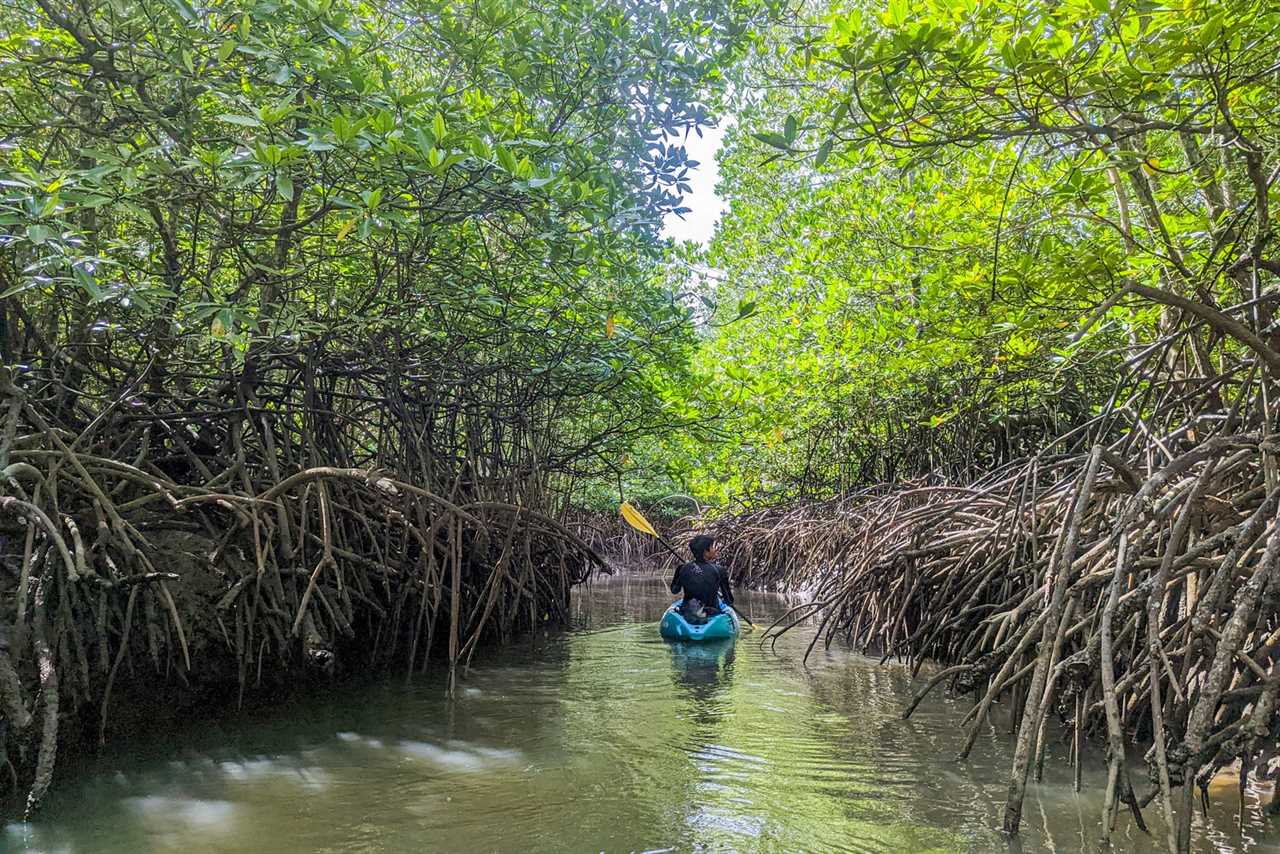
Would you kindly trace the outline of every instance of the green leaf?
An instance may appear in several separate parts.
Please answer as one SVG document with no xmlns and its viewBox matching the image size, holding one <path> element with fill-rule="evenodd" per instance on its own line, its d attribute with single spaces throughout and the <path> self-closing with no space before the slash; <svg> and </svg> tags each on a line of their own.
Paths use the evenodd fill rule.
<svg viewBox="0 0 1280 854">
<path fill-rule="evenodd" d="M 791 146 L 790 141 L 783 136 L 775 133 L 767 132 L 761 133 L 754 133 L 753 136 L 762 142 L 784 151 L 791 151 Z"/>
<path fill-rule="evenodd" d="M 73 268 L 75 276 L 88 295 L 91 303 L 95 303 L 103 301 L 107 295 L 97 283 L 93 276 L 77 266 Z"/>
<path fill-rule="evenodd" d="M 240 126 L 257 128 L 263 126 L 261 120 L 254 116 L 239 114 L 221 114 L 217 118 L 222 121 Z"/>
<path fill-rule="evenodd" d="M 36 281 L 29 281 L 14 286 L 0 293 L 0 299 L 5 299 L 19 294 L 32 289 L 38 287 L 40 283 Z"/>
<path fill-rule="evenodd" d="M 1198 34 L 1198 41 L 1201 48 L 1206 49 L 1212 46 L 1222 32 L 1223 28 L 1224 16 L 1224 12 L 1219 12 L 1209 19 L 1201 28 Z"/>
<path fill-rule="evenodd" d="M 941 426 L 949 421 L 958 414 L 958 410 L 951 410 L 951 411 L 933 415 L 927 423 L 929 427 L 936 428 Z"/>
<path fill-rule="evenodd" d="M 220 62 L 226 62 L 236 48 L 236 42 L 229 40 L 225 41 L 219 46 L 217 54 Z"/>
<path fill-rule="evenodd" d="M 321 25 L 323 30 L 330 36 L 343 46 L 350 46 L 351 43 L 349 38 L 343 33 L 326 24 L 322 23 Z"/>
<path fill-rule="evenodd" d="M 210 326 L 210 335 L 215 338 L 222 338 L 232 331 L 234 320 L 231 310 L 227 308 L 220 308 L 215 313 Z"/>
<path fill-rule="evenodd" d="M 433 119 L 432 126 L 432 132 L 438 144 L 444 140 L 446 135 L 446 125 L 444 117 L 442 113 L 436 112 Z"/>
<path fill-rule="evenodd" d="M 167 0 L 168 5 L 177 12 L 187 23 L 194 23 L 199 19 L 195 11 L 186 0 Z"/>
<path fill-rule="evenodd" d="M 276 177 L 276 185 L 282 196 L 288 201 L 292 201 L 294 197 L 294 186 L 290 177 L 279 173 Z"/>
<path fill-rule="evenodd" d="M 900 27 L 908 21 L 910 14 L 910 8 L 907 0 L 889 0 L 885 21 L 892 27 Z"/>
<path fill-rule="evenodd" d="M 834 140 L 830 138 L 822 143 L 815 155 L 814 162 L 815 168 L 821 168 L 827 161 L 832 151 Z"/>
</svg>

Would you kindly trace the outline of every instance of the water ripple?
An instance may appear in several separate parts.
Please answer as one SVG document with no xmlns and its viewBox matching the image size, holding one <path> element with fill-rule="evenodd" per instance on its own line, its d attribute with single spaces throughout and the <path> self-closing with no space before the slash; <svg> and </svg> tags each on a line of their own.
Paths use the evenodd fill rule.
<svg viewBox="0 0 1280 854">
<path fill-rule="evenodd" d="M 246 716 L 104 757 L 79 782 L 59 788 L 36 824 L 5 827 L 0 849 L 30 852 L 328 852 L 858 852 L 1006 852 L 998 827 L 1006 785 L 1009 739 L 1006 729 L 985 733 L 969 762 L 955 763 L 965 704 L 939 696 L 927 700 L 909 723 L 898 716 L 918 684 L 904 668 L 821 646 L 806 666 L 799 659 L 811 636 L 803 628 L 783 638 L 775 655 L 748 634 L 734 644 L 668 644 L 653 628 L 669 598 L 660 580 L 623 578 L 574 597 L 575 631 L 537 634 L 507 649 L 482 651 L 452 701 L 439 678 L 405 687 L 400 680 L 362 690 L 340 690 L 264 716 Z M 1031 786 L 1020 850 L 1029 854 L 1085 850 L 1096 840 L 1102 772 L 1095 756 L 1086 771 L 1087 792 L 1074 794 L 1069 771 L 1051 768 L 1047 783 Z M 1207 819 L 1197 815 L 1196 851 L 1274 852 L 1280 847 L 1259 802 L 1249 802 L 1242 836 L 1229 803 L 1216 805 Z M 1121 826 L 1116 850 L 1157 853 L 1165 843 Z M 786 609 L 780 600 L 757 596 L 746 605 L 759 623 Z"/>
</svg>

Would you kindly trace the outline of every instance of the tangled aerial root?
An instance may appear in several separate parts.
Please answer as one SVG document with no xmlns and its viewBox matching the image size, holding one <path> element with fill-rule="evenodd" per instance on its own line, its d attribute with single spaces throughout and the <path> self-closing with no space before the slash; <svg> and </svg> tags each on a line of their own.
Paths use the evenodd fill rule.
<svg viewBox="0 0 1280 854">
<path fill-rule="evenodd" d="M 1122 407 L 1080 432 L 1066 453 L 1036 455 L 968 485 L 923 481 L 873 489 L 827 501 L 800 502 L 717 520 L 722 555 L 740 584 L 808 592 L 810 600 L 769 629 L 773 639 L 811 616 L 821 627 L 809 647 L 839 638 L 867 651 L 948 665 L 930 679 L 905 715 L 939 685 L 977 698 L 968 718 L 967 756 L 996 701 L 1010 703 L 1017 737 L 1004 827 L 1017 831 L 1029 768 L 1042 772 L 1049 718 L 1056 713 L 1070 728 L 1079 786 L 1079 750 L 1085 737 L 1104 735 L 1109 757 L 1103 832 L 1110 833 L 1122 802 L 1142 824 L 1141 806 L 1156 798 L 1173 839 L 1186 850 L 1195 790 L 1225 764 L 1241 759 L 1244 775 L 1277 752 L 1276 703 L 1280 688 L 1280 486 L 1271 412 L 1247 373 L 1231 412 L 1179 421 L 1180 410 L 1153 405 L 1164 421 L 1150 417 L 1118 428 Z M 1136 795 L 1124 760 L 1136 739 L 1152 742 L 1146 754 L 1154 790 Z"/>
<path fill-rule="evenodd" d="M 53 778 L 61 714 L 96 713 L 101 737 L 107 734 L 113 689 L 124 683 L 153 694 L 156 684 L 238 683 L 240 691 L 307 665 L 425 669 L 433 652 L 442 651 L 452 680 L 484 637 L 502 637 L 565 616 L 570 588 L 604 563 L 595 550 L 557 520 L 547 471 L 516 464 L 486 467 L 519 476 L 482 477 L 487 448 L 520 447 L 519 428 L 481 415 L 469 423 L 463 402 L 385 394 L 386 376 L 333 373 L 331 381 L 282 382 L 280 395 L 228 405 L 205 399 L 127 392 L 98 410 L 79 404 L 57 382 L 18 388 L 7 375 L 0 380 L 0 684 L 1 792 L 28 782 L 27 811 L 37 806 Z M 433 447 L 432 418 L 443 419 L 462 446 Z"/>
</svg>

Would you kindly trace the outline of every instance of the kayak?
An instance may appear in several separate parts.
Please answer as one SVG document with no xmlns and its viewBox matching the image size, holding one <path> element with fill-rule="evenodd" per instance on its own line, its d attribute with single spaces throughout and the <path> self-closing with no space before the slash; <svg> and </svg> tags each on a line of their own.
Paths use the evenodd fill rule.
<svg viewBox="0 0 1280 854">
<path fill-rule="evenodd" d="M 705 623 L 696 625 L 688 622 L 679 612 L 679 599 L 663 613 L 659 626 L 661 637 L 671 640 L 701 641 L 732 638 L 737 636 L 740 630 L 740 622 L 738 616 L 731 606 L 721 603 L 722 612 L 712 617 Z"/>
</svg>

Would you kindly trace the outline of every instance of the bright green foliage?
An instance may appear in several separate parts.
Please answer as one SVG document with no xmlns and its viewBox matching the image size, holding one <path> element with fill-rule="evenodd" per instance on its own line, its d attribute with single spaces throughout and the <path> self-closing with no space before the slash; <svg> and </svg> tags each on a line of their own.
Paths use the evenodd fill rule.
<svg viewBox="0 0 1280 854">
<path fill-rule="evenodd" d="M 653 384 L 679 376 L 691 345 L 687 314 L 651 270 L 660 216 L 678 206 L 687 163 L 678 137 L 708 120 L 723 82 L 720 68 L 740 49 L 745 7 L 685 0 L 657 6 L 578 0 L 548 6 L 499 0 L 459 4 L 438 0 L 385 4 L 333 0 L 193 4 L 183 0 L 123 0 L 75 5 L 42 0 L 37 8 L 0 10 L 0 162 L 5 176 L 0 194 L 0 346 L 5 360 L 55 365 L 64 352 L 73 385 L 92 373 L 99 389 L 125 381 L 129 366 L 152 362 L 151 382 L 163 384 L 164 371 L 242 370 L 254 353 L 323 346 L 326 341 L 435 342 L 441 362 L 502 365 L 512 386 L 479 404 L 520 410 L 559 429 L 566 441 L 540 451 L 571 472 L 613 463 L 621 446 L 667 422 Z"/>
<path fill-rule="evenodd" d="M 192 373 L 243 371 L 254 355 L 344 340 L 433 342 L 440 365 L 501 366 L 483 404 L 546 427 L 532 455 L 572 477 L 586 499 L 692 490 L 705 499 L 820 494 L 933 471 L 968 478 L 1082 425 L 1109 401 L 1127 363 L 1160 354 L 1148 345 L 1207 321 L 1167 371 L 1174 380 L 1213 376 L 1226 355 L 1269 347 L 1280 107 L 1274 66 L 1280 14 L 1264 1 L 1155 3 L 1102 0 L 820 4 L 769 30 L 748 18 L 757 4 L 567 2 L 551 8 L 522 2 L 365 4 L 343 0 L 191 6 L 184 0 L 125 0 L 76 6 L 41 0 L 38 10 L 5 9 L 0 46 L 3 158 L 0 348 L 6 361 L 64 362 L 70 384 L 118 385 L 143 362 Z M 729 211 L 706 257 L 677 247 L 665 268 L 655 263 L 658 221 L 681 204 L 688 164 L 677 139 L 716 112 L 730 76 L 739 103 L 722 170 Z M 708 320 L 700 347 L 688 320 Z"/>
<path fill-rule="evenodd" d="M 932 471 L 966 478 L 1033 449 L 1083 423 L 1110 399 L 1128 356 L 1151 357 L 1150 344 L 1207 310 L 1221 315 L 1192 336 L 1191 357 L 1167 368 L 1176 377 L 1213 377 L 1221 354 L 1257 346 L 1219 322 L 1226 316 L 1265 336 L 1272 312 L 1267 290 L 1280 266 L 1271 246 L 1280 159 L 1276 46 L 1280 41 L 1280 13 L 1262 2 L 1157 4 L 1102 0 L 1050 3 L 897 2 L 816 8 L 800 28 L 781 29 L 749 67 L 735 133 L 724 156 L 721 193 L 731 204 L 707 260 L 723 274 L 715 295 L 726 324 L 715 330 L 702 355 L 704 414 L 720 423 L 723 441 L 686 446 L 691 477 L 706 496 L 820 494 Z M 751 302 L 755 317 L 731 323 L 741 300 Z"/>
</svg>

